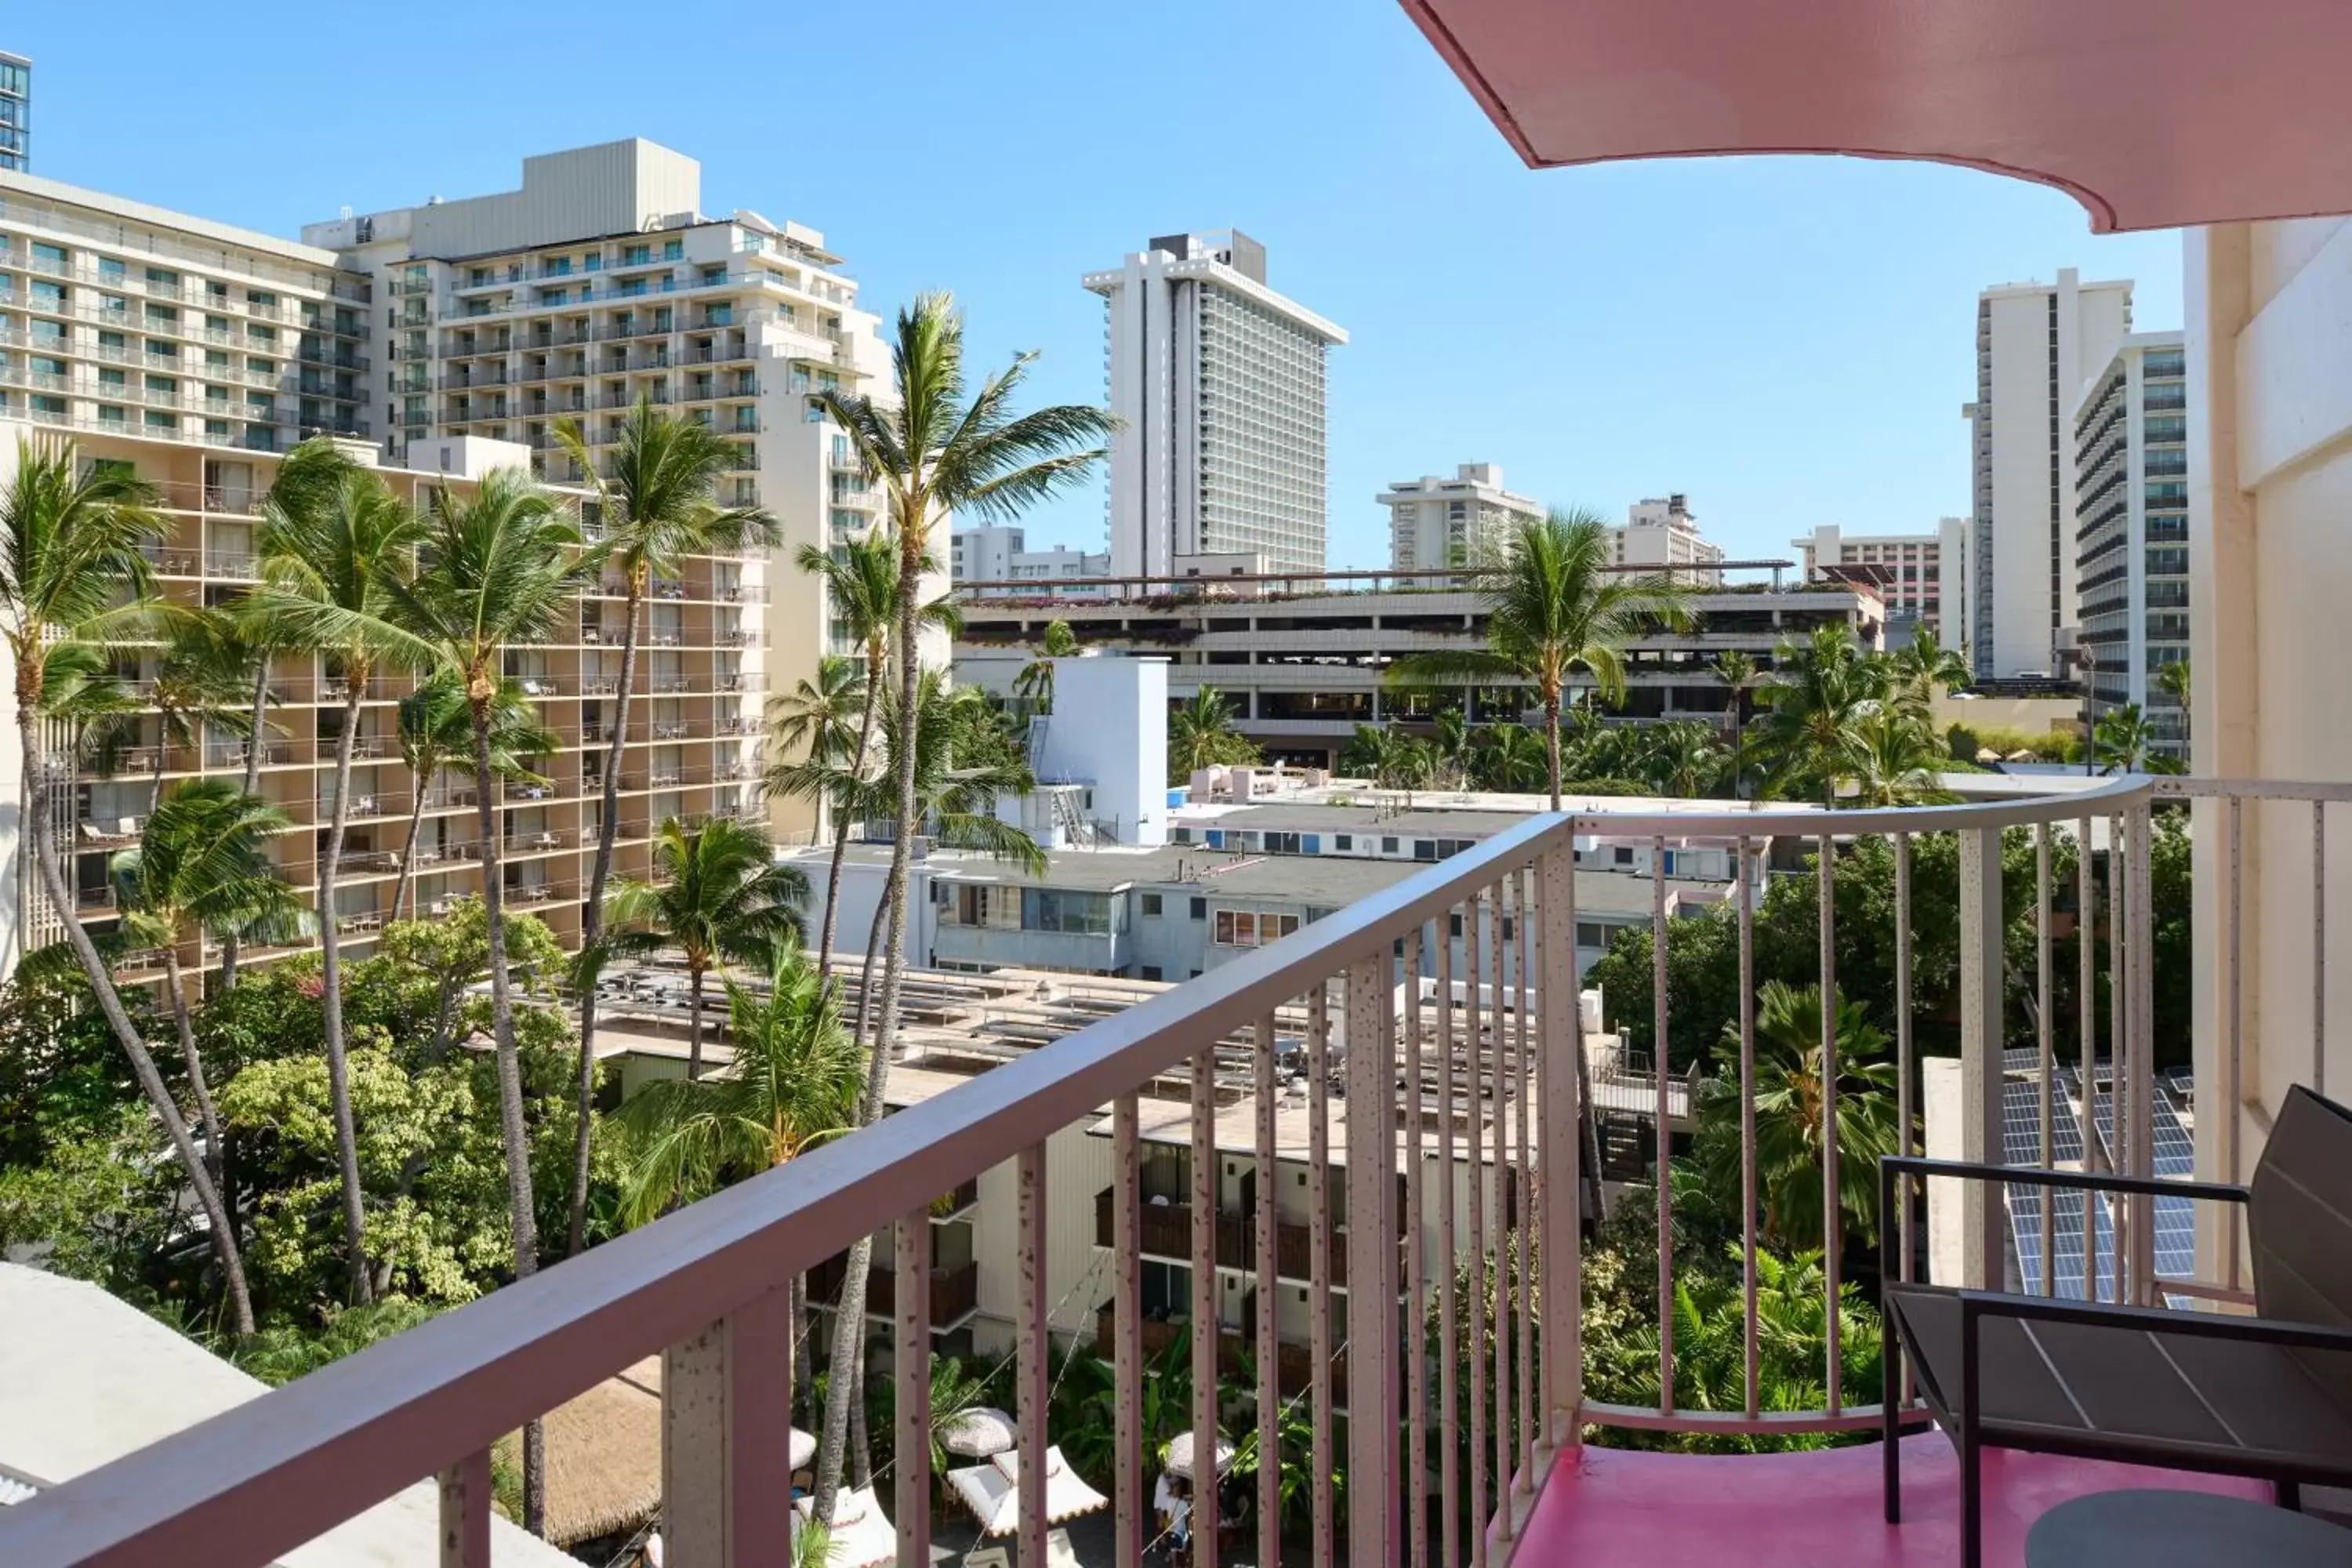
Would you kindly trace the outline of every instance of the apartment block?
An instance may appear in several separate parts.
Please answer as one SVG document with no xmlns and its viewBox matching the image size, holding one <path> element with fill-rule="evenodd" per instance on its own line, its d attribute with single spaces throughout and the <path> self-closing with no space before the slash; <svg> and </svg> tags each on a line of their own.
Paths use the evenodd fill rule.
<svg viewBox="0 0 2352 1568">
<path fill-rule="evenodd" d="M 757 709 L 746 710 L 725 628 L 758 590 L 760 562 L 719 556 L 688 558 L 677 579 L 657 584 L 622 765 L 616 874 L 650 875 L 649 835 L 667 817 L 757 816 Z M 512 906 L 543 917 L 562 939 L 574 940 L 595 843 L 614 690 L 600 670 L 618 631 L 620 582 L 581 598 L 577 621 L 547 644 L 506 650 L 504 672 L 519 681 L 559 745 L 537 768 L 545 783 L 502 783 L 494 804 L 503 887 Z M 394 914 L 390 897 L 404 862 L 413 868 L 413 911 L 428 916 L 481 886 L 483 853 L 475 783 L 467 771 L 415 782 L 399 759 L 396 705 L 413 680 L 389 672 L 373 677 L 359 707 L 346 844 L 338 868 L 335 916 L 349 942 L 364 947 Z M 258 511 L 280 459 L 271 453 L 209 448 L 199 437 L 72 431 L 84 462 L 121 463 L 157 488 L 168 534 L 151 554 L 162 596 L 190 607 L 230 599 L 255 581 Z M 103 929 L 116 907 L 107 863 L 135 839 L 159 793 L 194 776 L 245 777 L 249 743 L 215 732 L 193 746 L 167 741 L 151 707 L 107 757 L 59 760 L 53 819 L 83 920 Z M 314 889 L 334 798 L 333 759 L 351 686 L 331 658 L 281 654 L 271 665 L 272 729 L 260 739 L 258 793 L 289 815 L 270 858 L 298 892 Z M 446 489 L 461 498 L 487 472 L 525 465 L 528 447 L 464 437 L 431 439 L 414 449 L 418 468 L 382 468 L 382 479 L 399 499 L 424 507 Z M 16 919 L 6 962 L 62 934 L 54 914 L 32 889 L 13 889 Z M 115 673 L 133 699 L 152 699 L 157 650 L 135 646 L 120 650 Z M 0 471 L 14 468 L 19 442 L 58 438 L 52 425 L 0 419 Z M 135 954 L 126 973 L 136 982 L 160 974 L 161 953 Z M 187 942 L 181 962 L 197 969 L 218 961 L 213 943 Z M 572 493 L 593 534 L 595 503 Z M 375 462 L 371 444 L 351 443 L 355 459 Z M 262 962 L 296 949 L 247 952 Z"/>
<path fill-rule="evenodd" d="M 715 216 L 703 211 L 698 162 L 640 138 L 525 158 L 520 189 L 307 225 L 304 237 L 371 280 L 384 333 L 384 373 L 369 385 L 374 414 L 394 455 L 442 437 L 472 436 L 520 443 L 537 471 L 559 485 L 587 479 L 557 440 L 564 421 L 579 426 L 601 473 L 629 410 L 641 399 L 687 415 L 728 436 L 737 458 L 717 497 L 723 504 L 765 506 L 784 526 L 783 563 L 803 544 L 829 548 L 860 536 L 881 520 L 879 489 L 870 486 L 845 435 L 810 403 L 813 392 L 873 390 L 887 368 L 872 314 L 856 309 L 856 287 L 818 231 L 740 208 Z M 719 616 L 716 678 L 741 699 L 727 718 L 757 726 L 761 691 L 787 690 L 829 652 L 849 652 L 816 579 L 783 566 L 733 586 L 750 595 Z M 696 679 L 667 643 L 653 654 L 665 682 Z M 690 636 L 683 611 L 667 611 L 656 632 L 676 642 Z M 616 679 L 619 654 L 598 655 L 590 680 Z M 780 827 L 805 827 L 795 805 L 777 803 Z"/>
<path fill-rule="evenodd" d="M 2160 753 L 2186 762 L 2189 755 L 2189 714 L 2157 682 L 2163 668 L 2189 658 L 2192 595 L 2189 546 L 2186 369 L 2183 334 L 2176 331 L 2128 335 L 2110 360 L 2084 384 L 2070 421 L 2077 447 L 2076 563 L 2085 721 L 2091 724 L 2117 706 L 2136 704 L 2155 729 Z"/>
<path fill-rule="evenodd" d="M 1456 565 L 1496 565 L 1507 558 L 1517 530 L 1526 523 L 1541 521 L 1546 511 L 1539 500 L 1505 489 L 1501 468 L 1491 463 L 1459 464 L 1452 479 L 1433 475 L 1393 483 L 1375 500 L 1390 513 L 1391 566 L 1396 571 L 1439 570 Z"/>
<path fill-rule="evenodd" d="M 407 466 L 387 464 L 370 422 L 380 409 L 371 359 L 382 282 L 332 248 L 260 235 L 22 174 L 0 174 L 0 468 L 14 468 L 19 442 L 71 437 L 85 462 L 120 463 L 157 487 L 170 531 L 152 554 L 162 595 L 189 606 L 224 603 L 254 583 L 260 509 L 279 459 L 308 434 L 341 435 L 353 458 L 379 467 L 394 494 L 419 506 L 497 468 L 549 467 L 528 427 L 458 419 L 393 437 Z M 757 791 L 769 616 L 767 557 L 758 552 L 689 557 L 655 584 L 646 612 L 623 771 L 617 867 L 650 870 L 646 839 L 665 817 L 764 816 Z M 551 643 L 505 650 L 504 662 L 562 744 L 541 768 L 545 784 L 502 784 L 497 816 L 509 896 L 572 936 L 597 825 L 606 742 L 616 720 L 622 583 L 614 576 L 581 599 L 576 616 Z M 480 885 L 480 839 L 471 778 L 427 780 L 421 803 L 397 756 L 395 705 L 408 680 L 380 675 L 363 697 L 335 918 L 362 944 L 391 915 L 389 893 L 404 862 L 413 867 L 416 908 L 426 912 Z M 189 776 L 245 773 L 246 742 L 213 734 L 194 747 L 164 744 L 158 715 L 147 713 L 110 760 L 76 763 L 57 785 L 55 821 L 84 917 L 103 922 L 113 906 L 106 862 L 135 837 L 159 792 Z M 272 858 L 298 889 L 313 887 L 333 796 L 331 761 L 350 688 L 330 661 L 289 656 L 272 666 L 275 731 L 261 738 L 260 791 L 293 817 Z M 5 963 L 58 934 L 54 913 L 21 886 L 5 902 L 16 914 Z M 124 648 L 116 672 L 133 697 L 152 696 L 155 650 Z M 575 485 L 567 490 L 593 532 L 595 504 Z M 191 944 L 183 962 L 199 967 L 217 955 Z"/>
<path fill-rule="evenodd" d="M 950 579 L 962 592 L 967 584 L 992 584 L 967 590 L 979 596 L 1012 597 L 1026 595 L 1039 588 L 1087 597 L 1111 595 L 1109 584 L 1087 580 L 1106 578 L 1111 567 L 1108 552 L 1087 552 L 1062 546 L 1034 551 L 1026 548 L 1024 530 L 1014 525 L 991 525 L 954 530 L 950 540 Z"/>
<path fill-rule="evenodd" d="M 1123 423 L 1111 446 L 1108 531 L 1113 570 L 1121 576 L 1169 575 L 1176 556 L 1256 552 L 1276 571 L 1317 572 L 1325 566 L 1327 540 L 1326 354 L 1348 337 L 1343 330 L 1268 287 L 1265 247 L 1239 231 L 1160 236 L 1113 269 L 1087 274 L 1082 285 L 1106 300 L 1108 380 L 1111 410 Z"/>
<path fill-rule="evenodd" d="M 1698 584 L 1720 584 L 1724 550 L 1705 539 L 1683 493 L 1640 500 L 1629 506 L 1627 523 L 1611 531 L 1612 563 L 1619 567 L 1664 573 L 1685 582 Z"/>
<path fill-rule="evenodd" d="M 31 61 L 26 57 L 0 49 L 0 171 L 22 172 L 29 169 L 31 128 Z"/>
<path fill-rule="evenodd" d="M 1805 580 L 1857 581 L 1875 586 L 1886 605 L 1888 646 L 1903 647 L 1920 627 L 1935 632 L 1948 647 L 1963 642 L 1967 621 L 1961 607 L 1961 565 L 1966 554 L 1967 519 L 1945 518 L 1932 533 L 1861 533 L 1826 523 L 1790 542 L 1798 552 Z"/>
<path fill-rule="evenodd" d="M 0 415 L 71 431 L 149 437 L 265 453 L 286 451 L 305 435 L 371 436 L 363 407 L 373 350 L 369 282 L 331 252 L 20 173 L 0 173 Z"/>
<path fill-rule="evenodd" d="M 1969 536 L 1969 634 L 1966 640 L 1979 679 L 2065 673 L 2059 666 L 2073 654 L 2076 597 L 2076 445 L 2065 422 L 2084 381 L 2109 361 L 2131 326 L 2131 281 L 2081 282 L 2074 268 L 2064 268 L 2054 284 L 2014 283 L 1984 289 L 1979 299 L 1976 342 L 1977 399 L 1962 408 L 1972 432 L 1974 500 Z"/>
</svg>

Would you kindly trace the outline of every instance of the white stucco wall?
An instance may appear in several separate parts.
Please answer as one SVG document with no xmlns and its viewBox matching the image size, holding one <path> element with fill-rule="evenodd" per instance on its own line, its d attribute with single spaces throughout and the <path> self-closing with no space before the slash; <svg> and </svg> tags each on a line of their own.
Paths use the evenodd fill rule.
<svg viewBox="0 0 2352 1568">
<path fill-rule="evenodd" d="M 2192 631 L 2193 772 L 2211 777 L 2335 781 L 2352 779 L 2352 701 L 2345 697 L 2344 608 L 2352 595 L 2352 225 L 2340 218 L 2189 229 L 2185 237 L 2184 288 L 2189 385 L 2191 573 L 2200 596 Z M 2242 1142 L 2247 1169 L 2288 1086 L 2312 1078 L 2316 925 L 2310 805 L 2260 802 L 2245 808 L 2242 868 Z M 2201 1107 L 2224 1102 L 2231 1033 L 2227 816 L 2219 804 L 2200 806 L 2195 854 L 2195 1062 Z M 2327 1017 L 2352 1017 L 2352 965 L 2343 962 L 2342 921 L 2352 914 L 2352 854 L 2329 855 L 2322 891 L 2337 925 L 2325 979 Z M 2222 1115 L 2200 1115 L 2196 1129 L 2200 1173 L 2227 1176 Z M 2352 1030 L 2326 1030 L 2327 1079 L 2338 1089 L 2352 1079 Z"/>
</svg>

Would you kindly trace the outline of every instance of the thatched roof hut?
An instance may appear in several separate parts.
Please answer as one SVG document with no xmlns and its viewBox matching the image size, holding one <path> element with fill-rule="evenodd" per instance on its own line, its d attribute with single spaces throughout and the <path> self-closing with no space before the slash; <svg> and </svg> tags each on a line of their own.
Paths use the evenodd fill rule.
<svg viewBox="0 0 2352 1568">
<path fill-rule="evenodd" d="M 661 1357 L 645 1359 L 547 1414 L 543 1422 L 546 1454 L 547 1541 L 559 1547 L 633 1532 L 656 1517 L 662 1498 Z M 519 1466 L 517 1439 L 504 1442 Z"/>
</svg>

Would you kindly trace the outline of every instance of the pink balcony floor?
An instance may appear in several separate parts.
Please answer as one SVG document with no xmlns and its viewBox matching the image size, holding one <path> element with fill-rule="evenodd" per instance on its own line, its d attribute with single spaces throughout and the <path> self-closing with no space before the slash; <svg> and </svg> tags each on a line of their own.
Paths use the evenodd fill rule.
<svg viewBox="0 0 2352 1568">
<path fill-rule="evenodd" d="M 1882 1519 L 1881 1456 L 1876 1444 L 1809 1453 L 1744 1456 L 1696 1456 L 1588 1447 L 1548 1484 L 1513 1562 L 1528 1568 L 1720 1568 L 1734 1561 L 1743 1568 L 1952 1568 L 1958 1561 L 1958 1481 L 1956 1452 L 1940 1434 L 1928 1433 L 1904 1440 L 1904 1523 L 1889 1526 Z M 2048 1508 L 2083 1493 L 2138 1486 L 2200 1489 L 2270 1500 L 2267 1484 L 2119 1464 L 1988 1449 L 1984 1460 L 1986 1568 L 2017 1568 L 2030 1525 Z"/>
</svg>

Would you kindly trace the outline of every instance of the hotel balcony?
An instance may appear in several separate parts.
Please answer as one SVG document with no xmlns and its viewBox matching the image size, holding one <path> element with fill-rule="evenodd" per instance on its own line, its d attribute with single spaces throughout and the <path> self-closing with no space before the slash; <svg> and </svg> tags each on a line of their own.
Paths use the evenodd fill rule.
<svg viewBox="0 0 2352 1568">
<path fill-rule="evenodd" d="M 1117 1369 L 1115 1510 L 1122 1541 L 1150 1535 L 1140 1379 L 1171 1344 L 1239 1387 L 1226 1436 L 1295 1406 L 1315 1425 L 1345 1486 L 1349 1562 L 1441 1563 L 1449 1520 L 1479 1532 L 1485 1560 L 1641 1564 L 1956 1563 L 1959 1467 L 1921 1404 L 1903 1402 L 1904 1521 L 1882 1518 L 1879 1384 L 1832 1334 L 1803 1408 L 1768 1393 L 1753 1368 L 1768 1323 L 1751 1292 L 1739 1306 L 1728 1398 L 1686 1403 L 1675 1254 L 1654 1258 L 1656 1389 L 1648 1403 L 1605 1402 L 1582 1348 L 1577 1079 L 1582 1010 L 1546 1003 L 1575 987 L 1572 931 L 1593 845 L 1766 851 L 1756 815 L 1729 811 L 1538 815 L 1261 950 L 982 1073 L 772 1170 L 0 1514 L 0 1558 L 30 1564 L 164 1560 L 266 1563 L 421 1479 L 439 1476 L 452 1540 L 483 1540 L 487 1492 L 463 1484 L 493 1440 L 650 1353 L 736 1405 L 730 1420 L 675 1428 L 665 1539 L 674 1563 L 783 1562 L 782 1390 L 793 1374 L 782 1304 L 794 1275 L 820 1271 L 887 1215 L 867 1303 L 910 1346 L 981 1309 L 971 1270 L 933 1261 L 941 1194 L 1012 1166 L 1018 1247 L 1096 1244 L 1089 1327 L 1073 1330 L 1034 1268 L 1014 1281 L 1017 1398 L 1043 1405 L 1062 1351 L 1045 1325 L 1098 1345 Z M 2245 1178 L 2289 1084 L 2320 1077 L 2320 1042 L 2266 1041 L 2236 966 L 2261 963 L 2240 921 L 2239 847 L 2250 834 L 2326 858 L 2316 816 L 2352 786 L 2118 777 L 2061 798 L 1808 816 L 1802 832 L 1848 859 L 1882 839 L 1895 858 L 1895 907 L 1874 915 L 1896 985 L 1896 1100 L 1962 1158 L 2019 1169 L 2087 1165 L 2152 1179 L 2189 1173 L 2178 1111 L 2191 1102 L 2155 1059 L 2157 822 L 2179 813 L 2228 924 L 2198 933 L 2199 994 L 2221 998 L 2222 1057 L 2196 1098 L 2195 1173 L 2216 1182 Z M 1901 1205 L 1887 1276 L 2152 1306 L 2247 1303 L 2244 1236 L 2180 1196 L 2104 1199 L 2073 1244 L 2014 1181 Z M 2261 1496 L 2253 1483 L 2039 1453 L 1992 1451 L 1982 1472 L 1985 1562 L 2014 1564 L 2024 1529 L 2056 1501 L 2095 1489 L 2165 1485 Z M 1958 1063 L 1916 1049 L 1911 967 L 1922 931 L 1958 921 Z M 926 1445 L 907 1429 L 886 1499 L 905 1561 L 926 1562 L 937 1502 Z M 2084 950 L 2083 929 L 2119 978 L 2106 1018 L 2028 1003 Z M 1108 1190 L 1047 1188 L 1045 1140 L 1069 1127 L 1093 1128 L 1113 1144 Z M 1717 1449 L 1769 1438 L 1850 1445 L 1767 1454 L 1632 1451 L 1612 1439 L 1664 1434 Z M 1822 1291 L 1877 1293 L 1840 1208 Z M 1913 904 L 1913 863 L 1931 840 L 1957 858 L 1958 897 Z M 1698 1024 L 1747 1067 L 1759 1025 L 1752 993 Z M 1281 1179 L 1282 1210 L 1217 1189 L 1240 1151 Z M 1146 1150 L 1189 1149 L 1180 1201 L 1147 1202 Z M 2061 879 L 2044 858 L 2016 885 L 2017 850 L 2091 844 Z M 1652 1129 L 1681 1121 L 1677 1075 L 1651 1075 Z M 575 900 L 571 881 L 528 882 L 511 871 L 518 903 Z M 1763 1217 L 1753 1194 L 1729 1200 L 1747 1249 L 1758 1247 Z M 1809 890 L 1826 946 L 1850 908 Z M 2331 958 L 2322 874 L 2308 951 Z M 1686 1196 L 1641 1190 L 1664 1233 Z M 1665 991 L 1621 1002 L 1673 1029 Z M 1659 897 L 1652 933 L 1670 952 L 1679 926 Z M 2023 918 L 2036 935 L 2027 956 L 2003 940 Z M 725 1530 L 768 1544 L 721 1552 Z M 1734 900 L 1744 948 L 1756 914 Z"/>
</svg>

